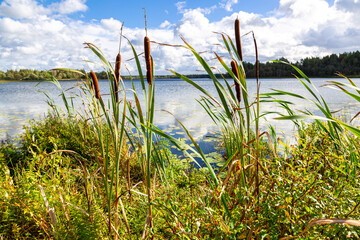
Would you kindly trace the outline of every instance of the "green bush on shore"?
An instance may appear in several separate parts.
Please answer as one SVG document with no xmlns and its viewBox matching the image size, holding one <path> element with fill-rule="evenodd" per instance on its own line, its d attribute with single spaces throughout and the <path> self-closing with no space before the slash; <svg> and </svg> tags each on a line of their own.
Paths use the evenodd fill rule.
<svg viewBox="0 0 360 240">
<path fill-rule="evenodd" d="M 154 199 L 154 234 L 157 239 L 181 238 L 202 239 L 226 238 L 232 236 L 240 237 L 251 227 L 261 236 L 272 239 L 277 239 L 286 235 L 299 235 L 310 219 L 327 218 L 350 218 L 359 219 L 360 215 L 356 207 L 359 202 L 359 179 L 346 175 L 347 169 L 355 167 L 354 171 L 359 172 L 356 163 L 352 164 L 348 156 L 342 152 L 336 152 L 329 136 L 314 124 L 310 124 L 304 130 L 296 145 L 291 146 L 291 157 L 268 158 L 264 157 L 260 161 L 266 168 L 267 174 L 263 176 L 260 193 L 261 204 L 257 210 L 254 207 L 255 199 L 251 197 L 252 193 L 245 194 L 246 189 L 239 189 L 235 187 L 229 197 L 234 200 L 233 213 L 236 232 L 230 232 L 222 222 L 222 210 L 211 194 L 206 178 L 199 170 L 188 165 L 180 164 L 180 160 L 173 156 L 173 166 L 168 185 L 163 184 L 158 178 L 155 179 L 157 187 Z M 84 139 L 80 134 L 73 134 L 82 123 L 71 119 L 59 119 L 50 114 L 43 120 L 33 121 L 21 138 L 17 147 L 12 141 L 3 142 L 0 148 L 1 177 L 0 198 L 0 236 L 6 239 L 98 239 L 108 237 L 104 221 L 104 208 L 101 190 L 89 187 L 99 181 L 94 156 L 99 147 L 89 133 Z M 136 193 L 146 191 L 140 184 L 130 193 L 122 196 L 126 209 L 132 237 L 136 239 L 141 238 L 146 214 L 146 198 Z M 357 237 L 358 227 L 350 227 L 339 225 L 314 227 L 311 234 L 312 238 L 343 236 Z M 44 189 L 50 207 L 54 207 L 57 221 L 56 227 L 51 222 L 39 186 Z M 131 159 L 131 181 L 132 186 L 140 181 L 136 159 Z M 247 198 L 248 205 L 236 205 L 237 195 L 242 192 Z M 50 153 L 61 149 L 76 151 L 75 155 L 62 152 Z M 83 164 L 87 164 L 88 168 L 84 169 Z M 126 193 L 126 186 L 121 187 Z"/>
</svg>

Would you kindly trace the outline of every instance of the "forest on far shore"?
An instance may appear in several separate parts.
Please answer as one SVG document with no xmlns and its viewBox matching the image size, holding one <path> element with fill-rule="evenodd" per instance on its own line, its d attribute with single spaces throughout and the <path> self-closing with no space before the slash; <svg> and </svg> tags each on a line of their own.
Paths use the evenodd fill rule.
<svg viewBox="0 0 360 240">
<path fill-rule="evenodd" d="M 306 58 L 292 64 L 299 68 L 309 77 L 335 77 L 338 72 L 348 77 L 360 77 L 360 52 L 358 51 L 339 54 L 332 54 L 321 58 L 317 57 Z M 14 70 L 0 71 L 0 80 L 47 80 L 50 75 L 48 71 L 42 70 L 20 69 L 22 70 Z M 260 78 L 285 78 L 292 77 L 295 71 L 291 66 L 285 64 L 274 62 L 267 62 L 265 63 L 260 63 Z M 59 80 L 68 80 L 81 79 L 80 75 L 73 72 L 57 71 L 52 71 L 52 74 Z M 244 67 L 246 72 L 247 78 L 256 78 L 255 63 L 243 62 Z M 208 77 L 207 74 L 191 74 L 193 75 L 185 75 L 190 78 L 204 78 Z M 156 76 L 157 79 L 163 79 L 176 78 L 174 75 L 162 75 L 160 76 Z M 107 79 L 106 73 L 104 72 L 97 72 L 96 74 L 99 79 Z M 283 57 L 277 60 L 289 62 L 287 59 Z M 122 76 L 125 80 L 131 78 L 128 76 Z M 229 78 L 230 74 L 224 74 L 225 78 Z M 132 76 L 136 79 L 139 76 Z"/>
</svg>

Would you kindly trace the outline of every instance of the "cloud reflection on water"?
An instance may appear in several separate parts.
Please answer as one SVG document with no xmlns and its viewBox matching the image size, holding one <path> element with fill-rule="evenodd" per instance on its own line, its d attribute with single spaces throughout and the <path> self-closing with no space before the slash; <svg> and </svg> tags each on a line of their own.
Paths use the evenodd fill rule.
<svg viewBox="0 0 360 240">
<path fill-rule="evenodd" d="M 169 131 L 180 136 L 182 130 L 174 117 L 179 119 L 195 138 L 199 138 L 216 129 L 212 121 L 196 100 L 200 98 L 200 92 L 192 86 L 181 80 L 158 80 L 156 83 L 156 108 L 155 123 L 161 128 Z M 1 85 L 0 92 L 2 99 L 0 103 L 0 139 L 4 139 L 7 132 L 10 136 L 23 132 L 22 125 L 27 124 L 27 119 L 39 118 L 45 114 L 49 108 L 45 101 L 46 97 L 39 90 L 47 90 L 55 100 L 56 104 L 62 105 L 61 97 L 57 97 L 60 91 L 51 83 L 42 83 L 35 89 L 36 82 L 12 82 Z M 331 108 L 334 110 L 344 109 L 341 113 L 346 115 L 349 120 L 357 111 L 359 104 L 339 91 L 332 89 L 331 88 L 318 88 Z M 294 92 L 302 96 L 311 97 L 296 79 L 264 79 L 261 83 L 261 92 L 269 92 L 271 88 Z M 265 131 L 268 124 L 273 124 L 279 133 L 283 132 L 285 136 L 292 136 L 296 133 L 294 127 L 290 121 L 279 121 L 273 119 L 274 115 L 270 115 L 266 117 L 267 121 L 263 120 L 260 122 Z M 316 114 L 322 114 L 314 106 L 305 101 L 287 97 L 286 99 L 296 103 L 295 109 L 308 109 Z M 212 94 L 217 95 L 210 79 L 200 79 L 195 81 Z M 277 105 L 267 103 L 261 104 L 261 111 L 284 111 Z M 250 79 L 248 82 L 248 92 L 252 97 L 256 91 L 256 82 Z M 108 81 L 102 80 L 100 83 L 101 94 L 108 94 Z M 64 90 L 74 86 L 75 81 L 69 81 L 65 82 L 60 82 Z M 143 98 L 140 81 L 135 81 L 135 86 L 139 93 L 138 97 L 141 101 Z M 313 82 L 318 87 L 324 84 L 326 79 L 314 79 Z M 125 82 L 126 87 L 131 87 L 130 82 Z M 164 109 L 175 115 L 173 116 L 165 111 L 160 111 Z M 128 94 L 128 98 L 132 99 L 132 93 Z M 353 79 L 356 83 L 360 81 L 359 79 Z M 108 96 L 104 96 L 104 100 L 108 99 Z"/>
</svg>

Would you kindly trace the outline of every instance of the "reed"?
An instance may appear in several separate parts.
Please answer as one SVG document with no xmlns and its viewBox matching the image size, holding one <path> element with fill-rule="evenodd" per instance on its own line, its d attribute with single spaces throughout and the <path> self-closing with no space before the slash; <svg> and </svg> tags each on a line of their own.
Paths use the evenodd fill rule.
<svg viewBox="0 0 360 240">
<path fill-rule="evenodd" d="M 115 99 L 117 103 L 119 101 L 118 96 L 118 86 L 120 79 L 120 73 L 121 61 L 121 57 L 120 52 L 119 52 L 116 57 L 115 64 L 115 78 L 114 85 Z"/>
<path fill-rule="evenodd" d="M 152 83 L 152 65 L 150 49 L 150 40 L 148 36 L 145 36 L 144 39 L 144 49 L 145 55 L 146 71 L 147 71 L 146 75 L 148 84 L 151 85 Z"/>
<path fill-rule="evenodd" d="M 237 53 L 239 57 L 240 61 L 243 61 L 243 57 L 241 43 L 240 25 L 240 22 L 238 18 L 235 21 L 234 25 L 235 27 L 234 26 L 235 32 L 235 37 Z"/>
<path fill-rule="evenodd" d="M 92 85 L 94 88 L 94 94 L 97 99 L 100 99 L 101 95 L 100 97 L 100 91 L 98 81 L 96 74 L 92 71 L 90 71 L 90 76 L 92 80 Z"/>
<path fill-rule="evenodd" d="M 202 66 L 213 82 L 217 96 L 210 94 L 207 90 L 188 78 L 172 70 L 175 75 L 192 85 L 204 94 L 199 102 L 217 126 L 218 126 L 223 146 L 225 150 L 225 157 L 223 166 L 215 172 L 204 153 L 189 132 L 182 123 L 178 121 L 195 147 L 186 146 L 170 136 L 156 129 L 153 130 L 158 134 L 165 137 L 181 150 L 190 159 L 200 166 L 199 164 L 186 149 L 187 149 L 203 161 L 209 173 L 209 185 L 212 190 L 213 201 L 218 202 L 217 211 L 222 213 L 222 222 L 230 232 L 235 231 L 234 226 L 235 221 L 234 209 L 239 206 L 242 206 L 250 211 L 257 211 L 260 204 L 255 197 L 259 192 L 259 176 L 258 165 L 264 174 L 266 171 L 261 165 L 258 160 L 261 149 L 259 142 L 260 136 L 258 122 L 260 115 L 258 108 L 259 103 L 258 96 L 254 99 L 248 94 L 245 76 L 245 71 L 242 64 L 242 58 L 239 28 L 238 18 L 235 22 L 235 34 L 238 48 L 235 47 L 231 39 L 223 36 L 224 43 L 230 56 L 238 55 L 239 63 L 233 60 L 230 67 L 226 65 L 223 59 L 215 53 L 216 58 L 235 82 L 235 93 L 228 81 L 224 78 L 225 86 L 216 77 L 206 60 L 189 44 L 183 39 L 186 48 L 189 49 Z M 239 192 L 245 195 L 250 201 L 237 199 Z M 228 176 L 225 180 L 219 177 L 225 170 Z M 244 108 L 239 107 L 242 99 L 244 103 Z M 247 233 L 252 236 L 251 230 Z M 234 168 L 235 164 L 239 168 Z M 242 224 L 242 220 L 238 224 Z"/>
<path fill-rule="evenodd" d="M 237 81 L 235 78 L 234 80 L 236 95 L 237 99 L 240 104 L 241 101 L 241 89 L 240 85 L 238 81 L 239 81 L 238 79 L 240 79 L 239 75 L 238 68 L 235 61 L 233 59 L 231 62 L 232 73 L 233 72 L 237 79 Z"/>
<path fill-rule="evenodd" d="M 115 79 L 114 83 L 115 99 L 117 103 L 119 101 L 118 96 L 118 86 L 120 81 L 120 77 L 121 59 L 121 53 L 120 55 L 121 48 L 122 32 L 124 24 L 124 22 L 121 27 L 120 34 L 119 45 L 119 49 L 118 53 L 116 57 L 115 64 Z"/>
<path fill-rule="evenodd" d="M 119 52 L 116 57 L 115 64 L 115 75 L 117 83 L 120 81 L 120 75 L 121 61 L 121 57 L 120 52 Z"/>
<path fill-rule="evenodd" d="M 152 61 L 150 45 L 150 40 L 147 34 L 147 24 L 146 9 L 144 9 L 145 25 L 145 32 L 146 34 L 144 38 L 144 52 L 145 56 L 146 72 L 146 76 L 148 84 L 151 85 L 152 83 L 152 79 L 153 75 L 152 71 L 153 69 L 152 65 Z"/>
<path fill-rule="evenodd" d="M 143 108 L 140 102 L 132 77 L 130 77 L 132 85 L 132 90 L 135 101 L 135 107 L 128 100 L 126 103 L 129 111 L 129 115 L 127 119 L 131 127 L 127 129 L 126 134 L 130 144 L 140 163 L 142 172 L 144 188 L 146 189 L 147 202 L 148 210 L 143 232 L 143 238 L 148 237 L 152 239 L 154 238 L 153 228 L 154 226 L 153 221 L 154 217 L 153 210 L 153 201 L 155 190 L 155 185 L 151 182 L 155 181 L 156 173 L 163 177 L 166 173 L 163 162 L 158 157 L 163 155 L 153 139 L 154 134 L 151 130 L 154 121 L 155 103 L 155 83 L 152 77 L 152 73 L 154 70 L 153 61 L 150 52 L 150 40 L 147 34 L 146 9 L 145 12 L 145 27 L 146 35 L 144 38 L 144 46 L 146 70 L 146 79 L 148 84 L 146 85 L 145 80 L 138 55 L 132 43 L 128 40 L 128 42 L 132 49 L 144 97 L 144 101 L 145 107 Z M 165 176 L 162 180 L 166 179 Z"/>
</svg>

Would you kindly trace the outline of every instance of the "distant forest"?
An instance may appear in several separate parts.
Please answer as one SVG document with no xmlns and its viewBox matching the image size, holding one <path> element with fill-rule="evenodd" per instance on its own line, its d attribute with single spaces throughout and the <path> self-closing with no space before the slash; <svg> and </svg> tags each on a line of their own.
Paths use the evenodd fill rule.
<svg viewBox="0 0 360 240">
<path fill-rule="evenodd" d="M 335 77 L 337 72 L 339 72 L 348 77 L 360 77 L 360 51 L 329 55 L 322 58 L 316 57 L 306 58 L 292 64 L 299 68 L 309 77 Z M 260 63 L 260 78 L 285 78 L 292 77 L 296 72 L 293 68 L 288 65 L 280 63 L 269 62 L 265 63 Z M 0 80 L 47 80 L 50 75 L 48 71 L 42 71 L 26 69 L 19 70 L 7 70 L 6 72 L 0 71 Z M 52 74 L 59 80 L 67 80 L 80 79 L 80 75 L 72 72 L 58 71 L 52 71 Z M 248 78 L 252 78 L 256 77 L 255 63 L 244 62 L 243 64 Z M 191 78 L 207 78 L 207 74 L 192 74 L 194 75 L 186 75 Z M 107 77 L 105 72 L 98 72 L 97 75 L 99 79 L 106 79 Z M 176 78 L 172 75 L 155 76 L 159 79 L 163 79 Z M 290 62 L 284 58 L 283 58 L 278 59 L 285 62 Z M 129 79 L 129 76 L 121 76 L 125 79 Z M 229 77 L 229 74 L 224 74 L 225 77 Z"/>
</svg>

